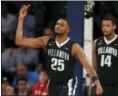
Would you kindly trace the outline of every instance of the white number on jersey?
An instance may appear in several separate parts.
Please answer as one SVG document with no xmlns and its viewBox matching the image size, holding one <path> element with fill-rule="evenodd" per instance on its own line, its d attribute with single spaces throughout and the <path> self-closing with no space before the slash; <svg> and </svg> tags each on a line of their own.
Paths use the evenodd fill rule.
<svg viewBox="0 0 118 96">
<path fill-rule="evenodd" d="M 56 70 L 59 71 L 64 71 L 65 67 L 64 64 L 64 60 L 60 59 L 53 58 L 51 59 L 52 65 L 51 63 L 51 68 L 56 71 Z"/>
<path fill-rule="evenodd" d="M 101 65 L 103 68 L 106 64 L 108 67 L 111 67 L 111 56 L 109 55 L 106 56 L 106 59 L 104 54 L 103 56 L 102 54 L 101 59 Z"/>
</svg>

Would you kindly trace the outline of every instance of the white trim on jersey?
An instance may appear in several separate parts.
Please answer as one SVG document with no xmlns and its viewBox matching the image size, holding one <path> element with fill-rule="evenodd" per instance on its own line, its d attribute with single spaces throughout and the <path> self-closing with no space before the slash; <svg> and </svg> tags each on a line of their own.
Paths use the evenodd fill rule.
<svg viewBox="0 0 118 96">
<path fill-rule="evenodd" d="M 73 92 L 72 93 L 73 89 L 73 79 L 70 79 L 68 82 L 68 95 L 71 96 Z"/>
<path fill-rule="evenodd" d="M 75 94 L 78 82 L 78 78 L 76 76 L 76 80 L 75 85 L 73 91 L 73 96 L 75 96 Z"/>
<path fill-rule="evenodd" d="M 73 87 L 73 81 L 75 80 L 71 79 L 69 80 L 68 83 L 68 96 L 75 96 L 77 86 L 78 82 L 78 78 L 76 77 L 74 88 Z"/>
<path fill-rule="evenodd" d="M 66 39 L 63 43 L 59 44 L 55 39 L 56 44 L 59 48 L 66 44 L 70 39 L 71 38 L 67 38 L 67 41 Z"/>
<path fill-rule="evenodd" d="M 108 41 L 104 36 L 104 40 L 106 44 L 109 44 L 116 40 L 116 39 L 118 36 L 118 35 L 115 35 L 115 36 L 112 40 Z"/>
</svg>

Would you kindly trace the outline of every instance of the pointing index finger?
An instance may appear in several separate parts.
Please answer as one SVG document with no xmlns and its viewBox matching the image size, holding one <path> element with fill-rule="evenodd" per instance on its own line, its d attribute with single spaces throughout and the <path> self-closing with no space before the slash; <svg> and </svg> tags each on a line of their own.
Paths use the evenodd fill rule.
<svg viewBox="0 0 118 96">
<path fill-rule="evenodd" d="M 28 8 L 30 7 L 30 4 L 29 4 L 25 7 Z"/>
</svg>

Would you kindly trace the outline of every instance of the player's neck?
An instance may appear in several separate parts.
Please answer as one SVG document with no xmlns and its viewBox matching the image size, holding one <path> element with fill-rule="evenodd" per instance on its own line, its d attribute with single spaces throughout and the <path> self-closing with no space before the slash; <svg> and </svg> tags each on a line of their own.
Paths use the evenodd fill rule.
<svg viewBox="0 0 118 96">
<path fill-rule="evenodd" d="M 65 36 L 56 36 L 56 41 L 60 44 L 67 40 L 68 36 L 64 35 Z"/>
<path fill-rule="evenodd" d="M 111 40 L 117 35 L 115 33 L 109 36 L 105 36 L 106 40 L 110 41 Z"/>
</svg>

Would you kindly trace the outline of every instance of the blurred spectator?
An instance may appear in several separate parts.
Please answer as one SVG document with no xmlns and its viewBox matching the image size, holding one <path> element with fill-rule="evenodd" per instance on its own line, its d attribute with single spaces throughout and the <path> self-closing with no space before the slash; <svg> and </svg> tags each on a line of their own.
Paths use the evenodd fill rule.
<svg viewBox="0 0 118 96">
<path fill-rule="evenodd" d="M 32 2 L 32 10 L 33 10 L 36 22 L 35 23 L 35 29 L 36 37 L 42 36 L 41 35 L 41 33 L 44 27 L 44 14 L 46 9 L 44 5 L 44 2 Z"/>
<path fill-rule="evenodd" d="M 49 36 L 53 37 L 53 34 L 52 29 L 48 28 L 45 28 L 43 32 L 43 36 Z"/>
<path fill-rule="evenodd" d="M 1 52 L 3 52 L 6 48 L 4 40 L 4 35 L 5 34 L 1 33 Z"/>
<path fill-rule="evenodd" d="M 37 50 L 36 49 L 28 48 L 19 48 L 15 51 L 14 56 L 16 64 L 26 64 L 29 69 L 30 70 L 34 70 L 35 68 L 39 63 L 38 56 L 39 54 Z"/>
<path fill-rule="evenodd" d="M 5 88 L 4 94 L 1 96 L 15 96 L 15 91 L 13 87 L 9 85 Z"/>
<path fill-rule="evenodd" d="M 3 32 L 5 36 L 10 39 L 13 39 L 14 34 L 15 36 L 16 26 L 17 24 L 16 23 L 17 19 L 16 16 L 12 15 L 13 14 L 8 13 L 8 11 L 7 7 L 5 3 L 2 4 L 2 9 L 1 22 L 1 28 L 2 34 Z"/>
<path fill-rule="evenodd" d="M 47 72 L 48 71 L 42 70 L 40 74 L 40 81 L 35 84 L 33 88 L 33 96 L 47 96 L 48 94 L 48 76 Z"/>
<path fill-rule="evenodd" d="M 30 90 L 29 90 L 27 85 L 28 85 L 27 79 L 25 78 L 19 78 L 17 81 L 17 90 L 16 94 L 19 96 L 30 96 L 31 94 Z"/>
<path fill-rule="evenodd" d="M 23 64 L 17 64 L 16 67 L 16 75 L 13 82 L 13 86 L 16 87 L 16 85 L 18 78 L 26 78 L 29 84 L 31 84 L 31 85 L 37 82 L 38 80 L 39 82 L 39 74 L 36 72 L 32 72 L 27 70 L 27 67 Z"/>
<path fill-rule="evenodd" d="M 24 29 L 23 30 L 24 36 L 29 37 L 27 38 L 31 37 L 35 37 L 34 29 L 35 21 L 34 16 L 30 14 L 28 15 L 27 15 L 24 21 L 24 28 L 23 26 Z"/>
<path fill-rule="evenodd" d="M 1 88 L 2 94 L 3 96 L 5 93 L 5 91 L 6 87 L 10 85 L 10 83 L 9 83 L 7 78 L 5 77 L 3 77 L 2 80 Z"/>
<path fill-rule="evenodd" d="M 40 63 L 39 68 L 42 67 L 42 69 L 46 69 L 46 59 L 45 61 L 46 57 L 46 54 L 44 49 L 41 49 L 40 52 L 40 56 L 39 56 L 41 64 Z M 49 28 L 45 28 L 43 32 L 43 36 L 50 36 L 52 39 L 54 36 L 53 31 Z"/>
<path fill-rule="evenodd" d="M 2 62 L 1 60 L 2 66 L 2 70 L 4 70 L 6 72 L 10 72 L 11 73 L 15 71 L 15 63 L 14 58 L 15 60 L 14 56 L 13 56 L 16 49 L 17 48 L 8 48 L 10 49 L 6 49 L 3 53 L 2 51 Z"/>
<path fill-rule="evenodd" d="M 36 72 L 39 73 L 44 69 L 44 64 L 39 64 L 36 69 Z"/>
</svg>

